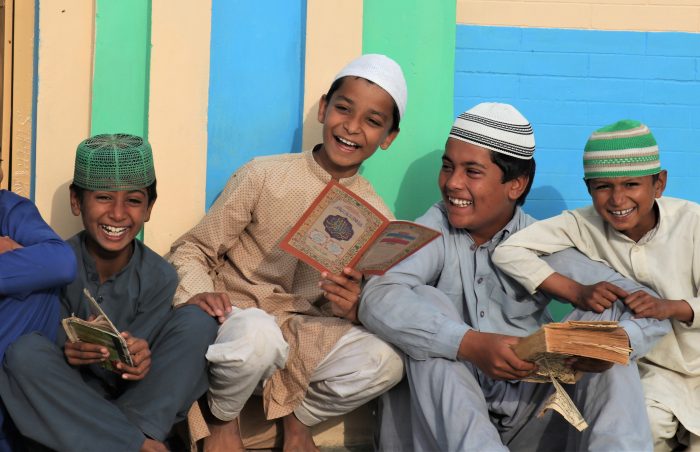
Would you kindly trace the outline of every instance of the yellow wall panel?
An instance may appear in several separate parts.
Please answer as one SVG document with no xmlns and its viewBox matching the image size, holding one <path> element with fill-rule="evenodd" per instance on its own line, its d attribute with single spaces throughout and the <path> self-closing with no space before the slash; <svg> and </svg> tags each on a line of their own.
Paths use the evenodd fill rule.
<svg viewBox="0 0 700 452">
<path fill-rule="evenodd" d="M 644 31 L 673 31 L 700 32 L 700 0 L 518 0 L 457 0 L 457 24 L 509 26 L 590 29 Z"/>
<path fill-rule="evenodd" d="M 49 2 L 42 2 L 39 10 L 38 89 L 36 129 L 35 201 L 44 218 L 65 239 L 81 229 L 81 222 L 70 213 L 68 187 L 72 180 L 75 151 L 78 143 L 89 136 L 95 11 L 93 2 L 66 0 L 53 0 Z"/>
<path fill-rule="evenodd" d="M 31 168 L 32 112 L 34 49 L 34 35 L 35 15 L 34 2 L 25 2 L 19 1 L 14 4 L 15 11 L 14 32 L 14 53 L 12 99 L 12 184 L 10 189 L 16 193 L 26 197 L 30 197 Z"/>
<path fill-rule="evenodd" d="M 305 74 L 302 149 L 307 150 L 319 142 L 321 135 L 321 126 L 316 119 L 319 97 L 326 92 L 334 75 L 348 62 L 362 53 L 362 28 L 363 0 L 308 0 L 307 7 Z"/>
<path fill-rule="evenodd" d="M 168 251 L 171 243 L 200 220 L 205 212 L 205 195 L 207 151 L 207 114 L 209 79 L 211 16 L 211 0 L 152 0 L 152 13 L 149 118 L 149 140 L 153 148 L 159 195 L 150 220 L 145 229 L 145 243 L 157 252 L 163 254 Z"/>
</svg>

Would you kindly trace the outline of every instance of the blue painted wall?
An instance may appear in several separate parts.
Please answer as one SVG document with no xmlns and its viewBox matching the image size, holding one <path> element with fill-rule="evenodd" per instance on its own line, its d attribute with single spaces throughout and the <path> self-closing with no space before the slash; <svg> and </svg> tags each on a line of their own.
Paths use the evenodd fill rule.
<svg viewBox="0 0 700 452">
<path fill-rule="evenodd" d="M 536 159 L 538 167 L 533 189 L 524 208 L 535 217 L 544 218 L 557 214 L 562 210 L 591 204 L 582 179 L 581 154 L 587 138 L 593 130 L 622 118 L 639 119 L 650 127 L 660 145 L 662 166 L 670 172 L 666 195 L 686 198 L 700 203 L 700 186 L 696 171 L 700 166 L 700 35 L 687 33 L 626 32 L 493 27 L 457 25 L 455 69 L 455 115 L 483 101 L 507 102 L 516 106 L 533 124 L 537 144 Z"/>
<path fill-rule="evenodd" d="M 208 209 L 218 195 L 233 171 L 255 156 L 300 151 L 302 123 L 306 5 L 305 0 L 234 2 L 227 0 L 214 0 L 212 4 L 212 20 L 208 128 L 206 204 Z"/>
</svg>

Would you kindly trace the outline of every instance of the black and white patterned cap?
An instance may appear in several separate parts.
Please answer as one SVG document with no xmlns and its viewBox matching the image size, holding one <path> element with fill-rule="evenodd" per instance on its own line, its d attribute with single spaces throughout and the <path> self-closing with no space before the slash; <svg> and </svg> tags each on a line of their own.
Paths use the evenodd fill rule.
<svg viewBox="0 0 700 452">
<path fill-rule="evenodd" d="M 509 104 L 495 103 L 481 103 L 458 116 L 453 125 L 449 137 L 471 143 L 484 148 L 520 159 L 532 159 L 535 149 L 535 143 L 534 134 L 530 123 L 518 110 Z"/>
</svg>

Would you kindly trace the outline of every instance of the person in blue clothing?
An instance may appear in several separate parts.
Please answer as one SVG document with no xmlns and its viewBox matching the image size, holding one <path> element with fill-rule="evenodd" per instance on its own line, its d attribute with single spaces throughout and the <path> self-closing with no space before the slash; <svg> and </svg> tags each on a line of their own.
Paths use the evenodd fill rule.
<svg viewBox="0 0 700 452">
<path fill-rule="evenodd" d="M 59 307 L 58 296 L 60 287 L 69 283 L 75 278 L 76 266 L 75 256 L 70 248 L 44 221 L 34 204 L 27 199 L 5 190 L 0 190 L 0 364 L 4 358 L 5 351 L 9 345 L 22 335 L 33 332 L 39 333 L 52 340 L 55 338 L 59 319 Z M 0 402 L 0 451 L 11 451 L 11 426 L 5 415 L 3 406 Z M 0 183 L 3 179 L 3 173 L 0 167 Z"/>
<path fill-rule="evenodd" d="M 0 373 L 0 392 L 9 413 L 21 434 L 30 440 L 57 451 L 167 451 L 165 441 L 174 423 L 185 418 L 190 406 L 207 390 L 207 367 L 205 352 L 216 336 L 217 322 L 196 306 L 172 309 L 172 299 L 179 280 L 174 268 L 135 237 L 150 217 L 156 198 L 156 182 L 151 147 L 146 141 L 131 134 L 96 135 L 80 143 L 77 150 L 73 183 L 70 188 L 71 212 L 82 219 L 84 230 L 67 241 L 78 261 L 78 277 L 61 291 L 61 317 L 77 316 L 88 320 L 92 312 L 82 289 L 88 289 L 126 341 L 133 363 L 117 362 L 118 372 L 111 372 L 100 365 L 110 357 L 104 346 L 87 342 L 71 342 L 61 333 L 55 342 L 34 334 L 24 335 L 7 349 L 3 369 Z"/>
</svg>

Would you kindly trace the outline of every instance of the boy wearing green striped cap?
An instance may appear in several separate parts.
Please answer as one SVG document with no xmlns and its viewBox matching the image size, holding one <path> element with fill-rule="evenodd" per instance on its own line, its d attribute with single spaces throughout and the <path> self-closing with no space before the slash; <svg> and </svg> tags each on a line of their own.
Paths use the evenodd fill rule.
<svg viewBox="0 0 700 452">
<path fill-rule="evenodd" d="M 636 316 L 670 320 L 673 328 L 646 356 L 638 361 L 656 451 L 671 450 L 681 444 L 700 447 L 700 377 L 700 321 L 696 313 L 700 308 L 700 252 L 694 245 L 700 241 L 700 206 L 692 202 L 663 196 L 668 174 L 661 169 L 658 145 L 648 127 L 638 121 L 622 120 L 597 130 L 590 136 L 584 151 L 584 180 L 593 202 L 592 206 L 564 212 L 552 218 L 538 222 L 515 234 L 496 249 L 493 255 L 493 262 L 532 292 L 543 290 L 580 308 L 602 312 L 620 298 L 634 311 Z M 645 292 L 629 293 L 605 281 L 587 287 L 554 272 L 539 256 L 574 246 L 592 259 L 606 262 L 619 272 L 655 290 L 659 299 Z"/>
</svg>

